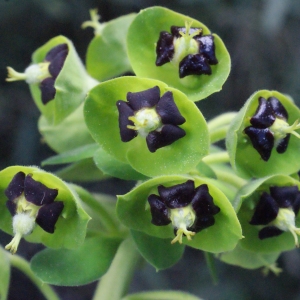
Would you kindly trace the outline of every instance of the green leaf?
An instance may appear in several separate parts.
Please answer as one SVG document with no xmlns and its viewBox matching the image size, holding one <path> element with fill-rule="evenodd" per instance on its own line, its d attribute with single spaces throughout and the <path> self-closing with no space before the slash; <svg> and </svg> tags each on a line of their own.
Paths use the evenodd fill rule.
<svg viewBox="0 0 300 300">
<path fill-rule="evenodd" d="M 186 21 L 192 21 L 192 27 L 202 28 L 204 35 L 211 34 L 210 30 L 203 24 L 196 20 L 162 7 L 152 7 L 143 10 L 138 14 L 129 27 L 127 39 L 128 56 L 136 76 L 156 79 L 164 81 L 168 85 L 178 89 L 187 95 L 190 100 L 197 101 L 205 98 L 213 93 L 221 90 L 223 85 L 229 74 L 230 70 L 230 56 L 221 39 L 215 34 L 213 34 L 214 38 L 216 54 L 219 63 L 211 66 L 212 71 L 212 75 L 193 75 L 180 79 L 179 74 L 178 64 L 168 63 L 159 67 L 155 66 L 156 56 L 156 45 L 161 31 L 165 31 L 170 32 L 170 27 L 174 25 L 184 27 Z"/>
<path fill-rule="evenodd" d="M 118 178 L 128 180 L 143 180 L 147 178 L 147 177 L 139 173 L 135 170 L 127 163 L 118 160 L 111 155 L 110 155 L 102 149 L 100 148 L 95 152 L 94 157 L 94 161 L 97 167 L 105 174 Z"/>
<path fill-rule="evenodd" d="M 275 263 L 277 260 L 281 252 L 266 253 L 262 253 L 250 251 L 243 248 L 242 248 L 239 243 L 236 248 L 232 251 L 220 254 L 219 259 L 225 263 L 249 269 L 256 269 L 262 267 L 267 267 Z"/>
<path fill-rule="evenodd" d="M 96 35 L 90 43 L 88 47 L 86 58 L 87 71 L 91 76 L 100 81 L 102 81 L 125 73 L 126 72 L 131 71 L 131 67 L 127 57 L 126 44 L 126 37 L 129 26 L 136 14 L 130 14 L 112 20 L 112 21 L 102 24 L 104 26 L 100 36 Z"/>
<path fill-rule="evenodd" d="M 25 237 L 26 241 L 37 243 L 43 243 L 45 246 L 53 248 L 62 248 L 62 247 L 70 249 L 80 246 L 83 242 L 85 238 L 87 224 L 90 218 L 86 212 L 82 209 L 78 195 L 69 185 L 57 177 L 36 167 L 31 167 L 13 166 L 5 169 L 0 172 L 0 228 L 7 233 L 12 234 L 12 218 L 6 206 L 7 199 L 4 193 L 5 190 L 15 174 L 21 171 L 27 174 L 32 174 L 34 180 L 38 181 L 50 188 L 58 189 L 58 195 L 56 198 L 57 201 L 63 201 L 64 205 L 64 208 L 56 224 L 55 232 L 52 234 L 48 233 L 38 226 L 36 226 L 31 234 Z"/>
<path fill-rule="evenodd" d="M 191 294 L 179 291 L 153 291 L 149 292 L 145 292 L 133 294 L 125 296 L 122 300 L 201 300 L 201 298 L 199 298 Z"/>
<path fill-rule="evenodd" d="M 177 90 L 169 87 L 161 81 L 128 76 L 114 79 L 100 84 L 90 91 L 86 100 L 84 109 L 85 119 L 91 134 L 95 140 L 101 147 L 105 151 L 116 159 L 129 164 L 136 170 L 146 176 L 156 176 L 162 174 L 186 173 L 194 167 L 208 151 L 209 143 L 207 125 L 201 113 L 193 102 L 188 100 L 184 94 Z M 119 125 L 118 119 L 119 115 L 116 104 L 117 100 L 126 100 L 126 96 L 128 92 L 139 92 L 157 86 L 159 86 L 162 96 L 167 90 L 172 92 L 176 104 L 180 112 L 186 120 L 184 124 L 180 126 L 186 133 L 187 135 L 168 146 L 158 149 L 155 153 L 151 153 L 146 144 L 145 138 L 138 136 L 129 142 L 125 143 L 121 141 Z"/>
<path fill-rule="evenodd" d="M 9 284 L 10 280 L 10 261 L 7 253 L 1 246 L 0 248 L 0 299 L 2 300 L 6 300 L 8 295 Z"/>
<path fill-rule="evenodd" d="M 139 185 L 128 193 L 122 196 L 118 196 L 117 209 L 117 214 L 121 222 L 126 226 L 132 229 L 158 238 L 169 239 L 174 238 L 174 230 L 171 224 L 164 226 L 156 226 L 151 223 L 152 218 L 149 205 L 147 199 L 150 194 L 158 194 L 157 189 L 158 185 L 163 185 L 167 187 L 185 182 L 190 179 L 194 180 L 196 187 L 202 184 L 208 184 L 209 192 L 213 198 L 215 204 L 220 208 L 220 212 L 215 215 L 215 224 L 197 233 L 190 241 L 183 239 L 183 244 L 190 246 L 194 248 L 214 253 L 232 250 L 236 245 L 238 241 L 242 236 L 241 227 L 233 208 L 226 196 L 207 179 L 173 175 L 174 176 L 162 176 L 151 179 Z"/>
<path fill-rule="evenodd" d="M 243 132 L 246 127 L 250 125 L 250 119 L 255 113 L 258 106 L 258 100 L 261 96 L 266 99 L 270 97 L 274 97 L 278 99 L 288 112 L 288 122 L 290 125 L 300 118 L 300 111 L 298 107 L 292 103 L 290 98 L 276 91 L 261 90 L 253 94 L 248 100 L 232 122 L 228 131 L 226 142 L 226 146 L 230 157 L 230 161 L 234 169 L 245 177 L 262 177 L 274 174 L 283 174 L 287 175 L 298 172 L 300 168 L 299 150 L 300 144 L 300 140 L 296 137 L 292 135 L 291 136 L 287 150 L 281 154 L 277 153 L 276 149 L 272 150 L 271 156 L 268 161 L 264 161 L 259 154 L 254 148 L 248 136 Z"/>
<path fill-rule="evenodd" d="M 43 62 L 48 52 L 49 51 L 56 46 L 63 43 L 67 44 L 69 50 L 62 69 L 56 79 L 54 84 L 56 91 L 55 98 L 44 105 L 41 99 L 41 92 L 38 84 L 30 84 L 30 89 L 35 102 L 41 112 L 50 124 L 56 125 L 63 121 L 68 116 L 77 109 L 84 100 L 87 92 L 98 82 L 93 79 L 87 74 L 85 69 L 71 41 L 63 36 L 57 36 L 35 51 L 32 56 L 32 60 L 35 64 Z"/>
<path fill-rule="evenodd" d="M 240 241 L 240 246 L 247 250 L 260 253 L 270 253 L 287 251 L 295 248 L 295 242 L 293 236 L 290 232 L 285 232 L 278 236 L 259 240 L 258 233 L 262 227 L 249 224 L 249 222 L 253 216 L 255 207 L 259 200 L 262 193 L 266 192 L 270 195 L 269 186 L 297 186 L 300 190 L 300 182 L 288 176 L 284 175 L 274 175 L 256 180 L 248 184 L 241 189 L 234 201 L 234 205 L 239 209 L 238 213 L 238 217 L 240 221 L 245 238 Z M 299 227 L 300 223 L 300 214 L 296 218 L 296 226 Z"/>
<path fill-rule="evenodd" d="M 53 125 L 47 121 L 47 119 L 42 115 L 39 120 L 38 124 L 38 128 L 43 137 L 43 140 L 47 143 L 50 148 L 59 153 L 69 151 L 82 146 L 90 144 L 95 142 L 91 136 L 85 124 L 83 114 L 83 105 L 80 105 L 74 112 L 64 119 L 61 123 L 57 125 Z"/>
<path fill-rule="evenodd" d="M 60 154 L 46 159 L 46 160 L 42 161 L 42 165 L 48 165 L 63 164 L 67 163 L 76 162 L 84 159 L 93 157 L 95 151 L 100 147 L 96 144 L 89 144 L 80 147 Z"/>
<path fill-rule="evenodd" d="M 180 260 L 183 254 L 185 246 L 179 244 L 171 245 L 171 239 L 163 239 L 151 236 L 148 235 L 140 231 L 131 230 L 131 234 L 135 243 L 136 243 L 138 249 L 141 254 L 152 266 L 156 268 L 156 271 L 169 268 Z"/>
<path fill-rule="evenodd" d="M 62 286 L 74 286 L 83 285 L 97 280 L 106 273 L 113 259 L 121 240 L 114 238 L 100 237 L 87 238 L 81 246 L 74 250 L 61 249 L 57 250 L 49 249 L 45 249 L 34 256 L 31 261 L 31 267 L 34 273 L 43 281 L 50 284 Z"/>
<path fill-rule="evenodd" d="M 55 173 L 57 176 L 64 180 L 72 182 L 90 182 L 103 180 L 108 178 L 108 176 L 103 174 L 95 165 L 95 164 L 92 158 L 88 158 L 80 161 L 76 162 L 57 171 Z"/>
</svg>

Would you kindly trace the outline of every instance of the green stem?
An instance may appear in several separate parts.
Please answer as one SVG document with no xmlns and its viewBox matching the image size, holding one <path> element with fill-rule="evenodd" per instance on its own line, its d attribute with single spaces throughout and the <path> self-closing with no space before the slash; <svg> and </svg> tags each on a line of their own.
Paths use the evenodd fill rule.
<svg viewBox="0 0 300 300">
<path fill-rule="evenodd" d="M 238 189 L 239 189 L 247 183 L 247 181 L 236 175 L 232 173 L 215 169 L 214 170 L 216 174 L 218 179 L 222 181 L 230 184 Z"/>
<path fill-rule="evenodd" d="M 204 254 L 206 262 L 207 265 L 213 282 L 216 285 L 218 282 L 218 278 L 215 263 L 215 259 L 214 254 L 204 251 Z"/>
<path fill-rule="evenodd" d="M 127 291 L 133 275 L 135 268 L 141 257 L 138 252 L 132 239 L 128 238 L 122 242 L 112 263 L 107 273 L 103 276 L 98 285 L 96 291 L 94 295 L 93 300 L 119 300 L 125 295 Z"/>
<path fill-rule="evenodd" d="M 204 163 L 209 164 L 224 163 L 228 163 L 230 161 L 228 152 L 226 151 L 221 151 L 223 152 L 213 153 L 208 155 L 202 159 Z"/>
<path fill-rule="evenodd" d="M 18 269 L 28 277 L 36 286 L 41 292 L 47 300 L 59 300 L 59 298 L 51 286 L 41 281 L 33 272 L 30 268 L 30 264 L 24 259 L 17 255 L 9 255 L 11 265 L 16 268 Z"/>
<path fill-rule="evenodd" d="M 234 112 L 229 112 L 227 113 L 221 114 L 221 115 L 214 118 L 207 123 L 209 131 L 212 131 L 218 128 L 218 127 L 222 127 L 230 124 L 232 120 L 236 115 L 238 113 Z"/>
<path fill-rule="evenodd" d="M 211 144 L 215 143 L 226 138 L 227 133 L 229 128 L 229 125 L 223 125 L 225 126 L 221 127 L 215 129 L 211 131 L 209 131 L 210 139 Z"/>
</svg>

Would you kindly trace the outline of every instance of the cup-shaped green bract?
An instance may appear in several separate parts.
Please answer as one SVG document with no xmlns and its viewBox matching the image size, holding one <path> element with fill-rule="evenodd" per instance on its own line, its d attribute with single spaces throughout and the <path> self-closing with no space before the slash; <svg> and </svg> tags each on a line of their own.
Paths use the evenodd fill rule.
<svg viewBox="0 0 300 300">
<path fill-rule="evenodd" d="M 38 83 L 34 83 L 30 84 L 30 89 L 35 102 L 41 112 L 50 124 L 58 124 L 78 108 L 80 104 L 84 101 L 86 94 L 97 82 L 97 81 L 90 77 L 87 73 L 71 41 L 63 36 L 59 36 L 52 39 L 33 53 L 32 58 L 33 65 L 36 65 L 46 63 L 49 56 L 51 57 L 51 50 L 59 49 L 62 47 L 65 49 L 57 54 L 63 54 L 63 60 L 58 61 L 59 66 L 54 65 L 54 76 L 50 70 L 51 60 L 49 67 L 50 76 Z M 45 99 L 42 99 L 42 92 L 45 92 Z"/>
<path fill-rule="evenodd" d="M 247 250 L 243 248 L 238 244 L 234 250 L 228 252 L 222 253 L 219 257 L 221 261 L 226 263 L 248 269 L 255 269 L 263 267 L 267 267 L 271 270 L 275 267 L 274 271 L 280 272 L 280 269 L 276 268 L 275 262 L 276 262 L 281 252 L 267 253 L 263 253 L 252 251 Z"/>
<path fill-rule="evenodd" d="M 56 152 L 60 153 L 72 150 L 79 147 L 93 143 L 94 141 L 89 132 L 85 123 L 83 113 L 83 104 L 81 104 L 76 110 L 66 117 L 63 121 L 56 125 L 49 122 L 45 116 L 41 114 L 38 124 L 38 128 L 44 140 L 48 145 L 51 148 Z"/>
<path fill-rule="evenodd" d="M 114 156 L 110 155 L 105 151 L 103 149 L 99 148 L 94 154 L 93 159 L 95 163 L 95 164 L 103 173 L 103 174 L 121 179 L 128 180 L 144 180 L 148 178 L 134 169 L 133 169 L 129 163 L 126 163 L 116 159 Z"/>
<path fill-rule="evenodd" d="M 92 136 L 105 152 L 122 162 L 128 164 L 140 173 L 150 177 L 162 174 L 173 174 L 186 173 L 196 166 L 203 156 L 208 153 L 209 142 L 207 126 L 203 116 L 194 103 L 187 98 L 184 94 L 160 81 L 135 77 L 122 77 L 101 83 L 90 91 L 85 102 L 84 111 L 86 123 Z M 142 111 L 149 112 L 151 120 L 153 114 L 158 129 L 149 130 L 149 134 L 146 134 L 144 128 L 138 130 L 130 120 L 134 119 L 136 126 L 150 123 L 141 121 L 143 114 L 138 113 Z M 126 99 L 135 99 L 133 101 L 138 107 L 143 105 L 141 109 L 131 109 Z M 143 104 L 145 99 L 150 101 L 159 99 L 159 103 L 144 107 Z M 172 116 L 176 115 L 176 120 L 167 116 L 168 106 Z M 173 125 L 175 121 L 181 125 Z M 122 107 L 119 113 L 119 103 Z M 130 140 L 125 140 L 129 136 Z"/>
<path fill-rule="evenodd" d="M 110 78 L 118 76 L 132 70 L 127 56 L 126 45 L 126 39 L 128 28 L 135 16 L 135 14 L 130 14 L 112 20 L 106 23 L 101 24 L 103 27 L 100 34 L 95 36 L 90 43 L 87 50 L 86 59 L 86 67 L 89 74 L 94 78 L 100 81 L 106 80 Z"/>
<path fill-rule="evenodd" d="M 247 101 L 230 125 L 226 139 L 226 144 L 232 166 L 242 175 L 249 177 L 262 177 L 274 174 L 284 174 L 288 175 L 297 172 L 300 168 L 300 158 L 299 153 L 300 141 L 295 130 L 299 128 L 297 123 L 300 118 L 300 111 L 290 98 L 276 91 L 261 90 L 253 94 Z"/>
<path fill-rule="evenodd" d="M 87 224 L 90 218 L 80 205 L 80 199 L 76 192 L 66 183 L 57 177 L 36 167 L 13 166 L 5 169 L 0 172 L 0 228 L 7 233 L 12 234 L 12 222 L 16 215 L 25 215 L 29 212 L 31 218 L 37 223 L 33 225 L 32 232 L 28 231 L 24 237 L 28 242 L 41 243 L 52 248 L 75 248 L 81 245 L 85 238 Z M 55 217 L 55 223 L 52 218 L 58 210 L 60 212 Z M 45 206 L 43 201 L 46 201 Z"/>
<path fill-rule="evenodd" d="M 281 252 L 293 249 L 298 243 L 298 236 L 300 232 L 298 228 L 300 221 L 298 210 L 300 203 L 300 182 L 287 175 L 274 175 L 267 177 L 261 178 L 253 181 L 244 186 L 239 192 L 233 204 L 238 212 L 238 217 L 242 226 L 244 238 L 240 242 L 240 246 L 245 249 L 251 251 L 265 253 Z"/>
<path fill-rule="evenodd" d="M 215 92 L 220 91 L 230 72 L 230 57 L 228 52 L 221 39 L 215 34 L 211 34 L 211 32 L 205 25 L 194 19 L 162 7 L 151 7 L 140 12 L 133 21 L 129 27 L 127 39 L 128 56 L 132 67 L 137 76 L 145 77 L 162 80 L 171 86 L 180 90 L 186 94 L 191 100 L 196 101 L 203 99 Z M 187 33 L 187 26 L 189 29 L 189 37 Z M 180 38 L 185 32 L 185 37 Z M 201 31 L 197 34 L 196 30 Z"/>
<path fill-rule="evenodd" d="M 184 236 L 180 242 L 194 248 L 215 253 L 232 250 L 242 236 L 241 227 L 234 210 L 231 204 L 224 194 L 209 181 L 204 178 L 199 177 L 195 178 L 183 176 L 171 175 L 173 176 L 160 176 L 142 183 L 125 195 L 118 196 L 117 209 L 117 214 L 121 222 L 126 226 L 134 230 L 142 232 L 154 237 L 165 239 L 169 239 L 173 238 L 174 243 L 174 236 L 178 233 L 170 220 L 172 213 L 172 209 L 168 208 L 167 209 L 150 206 L 150 202 L 152 198 L 158 203 L 155 199 L 166 191 L 171 187 L 175 187 L 175 194 L 183 192 L 179 198 L 184 199 L 188 202 L 194 199 L 195 195 L 202 190 L 199 205 L 196 211 L 196 220 L 192 227 L 187 229 L 195 232 L 190 235 L 190 239 Z M 198 230 L 199 228 L 193 227 L 199 220 L 206 224 L 205 228 Z M 166 217 L 159 220 L 154 214 L 158 212 L 161 216 L 162 211 Z M 192 185 L 192 193 L 186 192 L 185 187 L 189 190 Z M 185 208 L 189 209 L 188 205 L 192 205 L 195 209 L 194 203 L 190 202 Z M 190 194 L 189 197 L 180 197 L 184 194 Z M 204 212 L 208 207 L 211 213 Z M 154 223 L 158 224 L 160 221 L 162 225 L 154 225 Z M 186 231 L 187 235 L 192 232 Z"/>
</svg>

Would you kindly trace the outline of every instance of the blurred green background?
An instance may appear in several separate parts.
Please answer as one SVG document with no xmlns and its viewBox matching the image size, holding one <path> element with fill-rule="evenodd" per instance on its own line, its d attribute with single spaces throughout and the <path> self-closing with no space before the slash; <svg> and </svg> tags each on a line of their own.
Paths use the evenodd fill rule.
<svg viewBox="0 0 300 300">
<path fill-rule="evenodd" d="M 24 82 L 6 83 L 6 66 L 11 66 L 20 71 L 24 70 L 30 62 L 32 52 L 51 38 L 61 33 L 72 40 L 83 62 L 87 46 L 93 35 L 92 29 L 81 30 L 80 26 L 82 22 L 89 19 L 89 8 L 98 8 L 102 22 L 132 12 L 137 12 L 143 8 L 156 5 L 164 6 L 197 19 L 204 23 L 222 38 L 232 57 L 232 71 L 222 91 L 201 102 L 199 106 L 207 120 L 223 111 L 238 110 L 252 93 L 260 89 L 273 89 L 291 95 L 296 103 L 300 105 L 300 1 L 288 0 L 175 0 L 171 1 L 133 0 L 6 0 L 0 0 L 0 161 L 1 169 L 14 164 L 30 165 L 39 165 L 40 161 L 54 153 L 42 142 L 36 124 L 39 114 L 32 100 L 27 86 Z M 182 289 L 208 300 L 279 300 L 283 299 L 300 300 L 300 255 L 297 249 L 281 256 L 279 264 L 285 271 L 278 277 L 272 274 L 267 277 L 262 276 L 261 270 L 250 271 L 226 265 L 217 261 L 217 270 L 219 277 L 218 285 L 213 284 L 201 252 L 187 249 L 183 259 L 171 269 L 157 273 L 151 266 L 144 265 L 137 271 L 129 292 L 158 289 Z M 13 269 L 9 300 L 44 299 L 22 274 Z M 96 284 L 91 284 L 83 287 L 69 288 L 55 288 L 63 300 L 70 299 L 74 300 L 91 299 Z M 94 184 L 91 188 L 97 190 L 122 193 L 126 192 L 126 187 L 116 179 L 103 184 Z M 29 259 L 41 247 L 22 242 L 19 254 Z M 11 238 L 3 234 L 1 243 L 5 244 Z"/>
</svg>

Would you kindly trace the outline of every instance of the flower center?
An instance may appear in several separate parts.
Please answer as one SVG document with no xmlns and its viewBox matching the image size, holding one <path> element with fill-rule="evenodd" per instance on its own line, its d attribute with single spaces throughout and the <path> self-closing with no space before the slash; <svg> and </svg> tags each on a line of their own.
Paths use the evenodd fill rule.
<svg viewBox="0 0 300 300">
<path fill-rule="evenodd" d="M 149 132 L 153 131 L 161 127 L 162 125 L 161 119 L 154 108 L 143 108 L 135 113 L 135 115 L 128 118 L 128 119 L 134 123 L 134 125 L 127 125 L 127 128 L 135 130 L 143 137 L 147 136 Z"/>
<path fill-rule="evenodd" d="M 189 241 L 193 238 L 190 238 L 195 235 L 195 232 L 191 231 L 190 232 L 187 228 L 191 227 L 194 224 L 196 217 L 195 211 L 192 209 L 191 205 L 188 205 L 188 206 L 180 208 L 170 209 L 170 219 L 174 228 L 177 228 L 176 235 L 176 237 L 171 241 L 172 245 L 178 241 L 181 245 L 182 241 L 183 235 L 185 235 Z"/>
<path fill-rule="evenodd" d="M 178 63 L 186 56 L 190 54 L 195 54 L 199 53 L 199 45 L 198 43 L 193 37 L 200 34 L 202 31 L 202 29 L 197 30 L 191 34 L 190 35 L 190 30 L 192 23 L 187 21 L 186 20 L 185 25 L 186 30 L 184 34 L 184 32 L 180 31 L 181 37 L 177 38 L 174 38 L 174 55 L 172 60 L 174 63 Z"/>
<path fill-rule="evenodd" d="M 31 216 L 29 212 L 22 212 L 24 213 L 16 214 L 13 218 L 13 228 L 14 236 L 11 242 L 7 245 L 5 247 L 6 250 L 10 250 L 11 253 L 14 254 L 16 253 L 18 246 L 22 237 L 31 233 L 35 226 L 35 218 Z"/>
<path fill-rule="evenodd" d="M 7 245 L 5 247 L 6 250 L 10 250 L 11 253 L 14 254 L 16 253 L 18 246 L 22 237 L 27 235 L 31 233 L 35 226 L 35 219 L 37 214 L 40 207 L 29 202 L 25 198 L 24 193 L 15 200 L 17 202 L 16 215 L 13 216 L 13 224 L 12 222 L 13 228 L 14 236 L 11 242 Z"/>
<path fill-rule="evenodd" d="M 294 211 L 290 208 L 280 208 L 276 219 L 271 223 L 278 228 L 283 231 L 290 231 L 294 237 L 295 243 L 296 246 L 299 247 L 298 236 L 299 234 L 300 236 L 300 228 L 295 227 L 295 215 Z"/>
<path fill-rule="evenodd" d="M 101 35 L 103 30 L 105 26 L 105 24 L 101 24 L 99 21 L 100 19 L 100 15 L 98 15 L 98 10 L 96 9 L 92 9 L 89 11 L 90 13 L 91 20 L 83 22 L 81 26 L 84 29 L 88 27 L 90 27 L 94 28 L 94 32 L 95 36 L 99 36 Z"/>
<path fill-rule="evenodd" d="M 14 70 L 13 68 L 9 67 L 7 68 L 8 72 L 8 78 L 5 80 L 10 82 L 15 81 L 24 80 L 29 84 L 38 83 L 42 81 L 44 79 L 51 76 L 48 69 L 50 62 L 41 62 L 43 63 L 35 64 L 31 65 L 25 69 L 24 73 L 20 73 Z"/>
<path fill-rule="evenodd" d="M 300 125 L 298 120 L 297 120 L 290 126 L 285 120 L 278 118 L 277 117 L 271 127 L 269 128 L 273 134 L 275 139 L 275 141 L 279 141 L 287 136 L 287 134 L 292 134 L 299 138 L 300 138 L 300 135 L 294 130 L 300 129 Z"/>
</svg>

